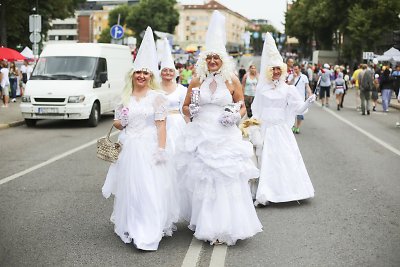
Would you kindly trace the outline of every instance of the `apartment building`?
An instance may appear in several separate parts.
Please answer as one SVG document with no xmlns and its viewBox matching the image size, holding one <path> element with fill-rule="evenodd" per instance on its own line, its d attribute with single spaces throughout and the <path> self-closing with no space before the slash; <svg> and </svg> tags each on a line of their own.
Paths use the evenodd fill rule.
<svg viewBox="0 0 400 267">
<path fill-rule="evenodd" d="M 185 50 L 195 50 L 195 48 L 203 46 L 205 42 L 205 38 L 209 21 L 214 10 L 218 10 L 225 16 L 226 20 L 227 46 L 226 46 L 228 51 L 238 51 L 243 45 L 243 35 L 247 26 L 251 25 L 251 21 L 240 14 L 228 8 L 216 1 L 213 0 L 201 5 L 179 5 L 178 8 L 180 15 L 179 23 L 175 29 L 174 40 L 174 44 L 178 45 Z"/>
</svg>

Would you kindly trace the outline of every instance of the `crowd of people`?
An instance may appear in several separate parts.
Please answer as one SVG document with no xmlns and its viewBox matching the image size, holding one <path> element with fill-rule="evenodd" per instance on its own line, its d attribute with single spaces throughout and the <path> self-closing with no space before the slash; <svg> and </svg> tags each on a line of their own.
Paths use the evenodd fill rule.
<svg viewBox="0 0 400 267">
<path fill-rule="evenodd" d="M 17 95 L 22 96 L 24 93 L 24 89 L 26 84 L 29 79 L 33 69 L 28 60 L 24 60 L 23 64 L 18 68 L 15 62 L 8 62 L 4 60 L 0 62 L 0 97 L 3 103 L 1 107 L 7 108 L 10 102 L 16 102 Z"/>
<path fill-rule="evenodd" d="M 263 230 L 255 209 L 259 205 L 302 200 L 314 197 L 314 190 L 293 134 L 291 130 L 296 116 L 304 114 L 316 99 L 316 94 L 309 94 L 306 100 L 294 86 L 286 83 L 287 69 L 271 35 L 267 34 L 263 49 L 260 74 L 251 66 L 241 82 L 235 73 L 234 64 L 226 50 L 225 16 L 214 10 L 207 32 L 205 50 L 200 53 L 190 80 L 184 75 L 180 79 L 169 49 L 165 47 L 159 69 L 152 30 L 148 27 L 131 71 L 127 75 L 120 103 L 116 108 L 114 126 L 120 130 L 119 139 L 123 148 L 117 161 L 110 166 L 102 191 L 105 198 L 115 195 L 111 220 L 114 224 L 114 230 L 124 243 L 133 243 L 137 249 L 149 251 L 157 250 L 162 237 L 172 235 L 178 222 L 186 222 L 196 238 L 214 245 L 222 244 L 233 245 L 239 240 L 248 239 Z M 258 127 L 253 127 L 248 141 L 244 139 L 239 124 L 246 115 L 258 122 Z M 255 178 L 259 181 L 253 196 L 248 182 Z M 254 147 L 259 150 L 258 163 L 254 161 Z"/>
</svg>

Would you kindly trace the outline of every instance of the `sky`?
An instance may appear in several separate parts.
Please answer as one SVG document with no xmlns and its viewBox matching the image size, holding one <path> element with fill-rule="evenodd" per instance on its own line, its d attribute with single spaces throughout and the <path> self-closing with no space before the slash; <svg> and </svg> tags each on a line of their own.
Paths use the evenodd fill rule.
<svg viewBox="0 0 400 267">
<path fill-rule="evenodd" d="M 272 25 L 280 32 L 284 32 L 284 14 L 286 10 L 286 0 L 216 0 L 225 6 L 230 9 L 250 19 L 265 19 L 269 20 Z M 183 4 L 204 4 L 205 0 L 179 0 L 177 1 Z"/>
</svg>

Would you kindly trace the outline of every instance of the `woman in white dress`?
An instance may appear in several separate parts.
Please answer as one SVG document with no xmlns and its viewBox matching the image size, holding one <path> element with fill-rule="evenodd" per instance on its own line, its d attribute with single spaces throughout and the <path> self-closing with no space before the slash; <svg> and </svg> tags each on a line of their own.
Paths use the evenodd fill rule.
<svg viewBox="0 0 400 267">
<path fill-rule="evenodd" d="M 183 109 L 185 115 L 192 117 L 192 122 L 188 123 L 183 138 L 178 144 L 177 159 L 179 183 L 183 188 L 182 192 L 184 217 L 189 223 L 189 228 L 194 231 L 194 235 L 197 239 L 208 241 L 212 244 L 226 243 L 228 245 L 234 245 L 238 239 L 246 239 L 263 230 L 259 221 L 252 200 L 248 180 L 258 176 L 258 171 L 251 159 L 253 152 L 252 144 L 242 140 L 242 134 L 236 124 L 246 112 L 243 102 L 243 94 L 239 80 L 233 73 L 233 64 L 226 52 L 225 45 L 225 19 L 218 11 L 214 11 L 208 30 L 206 40 L 206 50 L 200 54 L 197 64 L 198 77 L 193 79 L 189 86 Z M 199 101 L 191 100 L 192 89 L 199 93 Z"/>
<path fill-rule="evenodd" d="M 162 81 L 161 82 L 161 87 L 165 94 L 168 100 L 167 132 L 167 140 L 166 149 L 169 154 L 173 155 L 175 152 L 176 143 L 179 142 L 180 135 L 182 136 L 184 128 L 186 125 L 185 116 L 183 115 L 182 108 L 185 98 L 187 92 L 187 88 L 181 85 L 176 83 L 177 70 L 175 68 L 174 62 L 172 56 L 169 43 L 165 37 L 164 44 L 164 48 L 162 53 L 161 62 L 161 69 L 160 73 Z"/>
<path fill-rule="evenodd" d="M 256 198 L 255 205 L 261 204 L 265 205 L 269 202 L 286 202 L 310 198 L 314 196 L 314 190 L 305 166 L 296 141 L 291 129 L 296 114 L 303 114 L 315 100 L 315 95 L 310 96 L 305 102 L 293 85 L 286 85 L 284 75 L 281 74 L 286 72 L 286 67 L 276 47 L 275 42 L 271 35 L 267 33 L 262 55 L 261 64 L 260 80 L 256 90 L 255 98 L 252 105 L 253 117 L 261 122 L 261 141 L 263 144 L 263 149 L 261 155 L 261 161 L 259 183 Z"/>
<path fill-rule="evenodd" d="M 108 198 L 111 194 L 115 195 L 113 212 L 110 219 L 114 224 L 114 232 L 126 243 L 133 243 L 138 249 L 153 251 L 158 249 L 159 242 L 164 235 L 171 235 L 175 228 L 174 224 L 179 218 L 179 213 L 176 185 L 168 164 L 167 155 L 165 151 L 166 137 L 167 100 L 163 93 L 153 90 L 157 85 L 158 70 L 155 46 L 152 30 L 148 27 L 131 72 L 128 73 L 125 87 L 122 96 L 122 104 L 116 108 L 114 126 L 120 130 L 119 140 L 123 147 L 117 162 L 111 165 L 102 190 L 104 197 Z"/>
</svg>

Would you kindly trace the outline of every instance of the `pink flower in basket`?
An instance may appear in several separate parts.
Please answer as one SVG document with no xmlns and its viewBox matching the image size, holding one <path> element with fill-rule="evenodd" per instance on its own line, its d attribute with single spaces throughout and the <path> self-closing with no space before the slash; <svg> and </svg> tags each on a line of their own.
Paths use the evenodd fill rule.
<svg viewBox="0 0 400 267">
<path fill-rule="evenodd" d="M 121 114 L 122 115 L 128 115 L 129 113 L 129 108 L 128 107 L 124 107 L 123 109 L 122 107 Z"/>
</svg>

